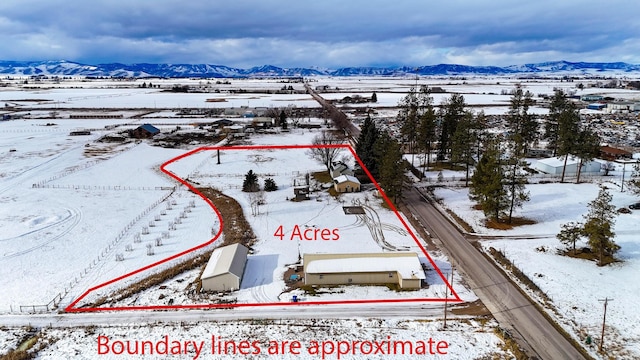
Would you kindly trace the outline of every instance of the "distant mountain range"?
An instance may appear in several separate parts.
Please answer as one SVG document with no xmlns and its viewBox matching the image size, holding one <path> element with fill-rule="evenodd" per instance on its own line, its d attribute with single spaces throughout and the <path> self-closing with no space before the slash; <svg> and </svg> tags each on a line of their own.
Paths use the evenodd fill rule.
<svg viewBox="0 0 640 360">
<path fill-rule="evenodd" d="M 107 64 L 90 65 L 61 60 L 62 61 L 0 61 L 0 76 L 35 76 L 39 75 L 54 76 L 117 77 L 209 78 L 287 77 L 330 76 L 400 76 L 423 75 L 471 75 L 550 74 L 599 74 L 640 72 L 640 65 L 629 64 L 624 62 L 600 63 L 558 61 L 533 64 L 513 65 L 504 67 L 490 66 L 473 66 L 450 64 L 444 64 L 413 67 L 348 67 L 336 69 L 304 68 L 284 68 L 268 65 L 246 69 L 233 68 L 221 65 L 199 64 L 150 64 L 146 63 L 132 64 L 111 63 Z"/>
</svg>

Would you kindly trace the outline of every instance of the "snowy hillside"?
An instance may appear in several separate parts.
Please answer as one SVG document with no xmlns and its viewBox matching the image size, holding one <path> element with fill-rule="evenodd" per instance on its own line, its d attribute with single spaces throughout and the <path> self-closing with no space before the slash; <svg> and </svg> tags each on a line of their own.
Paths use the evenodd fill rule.
<svg viewBox="0 0 640 360">
<path fill-rule="evenodd" d="M 402 66 L 394 67 L 346 67 L 337 69 L 301 68 L 283 68 L 271 65 L 267 65 L 245 69 L 235 68 L 222 65 L 200 64 L 150 64 L 146 63 L 130 64 L 114 63 L 91 65 L 61 60 L 59 61 L 0 61 L 0 74 L 20 76 L 80 76 L 123 77 L 212 78 L 282 77 L 319 76 L 395 76 L 418 75 L 499 75 L 525 73 L 530 74 L 589 74 L 616 73 L 627 74 L 640 71 L 640 66 L 621 62 L 599 63 L 557 61 L 534 64 L 512 65 L 504 67 L 490 66 L 473 66 L 454 64 L 442 64 L 413 67 Z"/>
</svg>

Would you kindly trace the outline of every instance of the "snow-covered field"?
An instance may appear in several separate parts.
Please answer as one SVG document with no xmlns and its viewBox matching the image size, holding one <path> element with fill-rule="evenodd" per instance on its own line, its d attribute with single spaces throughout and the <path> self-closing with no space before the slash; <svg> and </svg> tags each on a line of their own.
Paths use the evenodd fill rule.
<svg viewBox="0 0 640 360">
<path fill-rule="evenodd" d="M 140 88 L 141 82 L 101 81 L 87 82 L 76 79 L 55 84 L 30 84 L 30 88 L 1 88 L 0 104 L 38 108 L 28 116 L 46 118 L 55 107 L 59 119 L 1 121 L 0 127 L 0 314 L 51 311 L 55 304 L 62 308 L 93 287 L 209 241 L 221 226 L 214 211 L 200 198 L 158 170 L 163 162 L 185 153 L 188 149 L 165 149 L 145 143 L 109 144 L 94 141 L 109 132 L 105 126 L 154 122 L 153 113 L 141 119 L 127 118 L 147 109 L 160 108 L 155 120 L 171 128 L 190 120 L 175 118 L 174 108 L 319 106 L 306 94 L 241 94 L 229 92 L 238 89 L 278 89 L 285 85 L 274 80 L 232 80 L 226 85 L 193 80 L 154 80 L 165 89 L 187 83 L 212 90 L 208 93 L 163 93 L 158 89 Z M 343 213 L 342 206 L 363 203 L 390 245 L 420 252 L 396 214 L 386 209 L 373 190 L 334 198 L 321 191 L 305 202 L 291 202 L 293 179 L 324 168 L 303 149 L 279 150 L 224 150 L 219 166 L 212 151 L 202 151 L 171 164 L 168 169 L 182 178 L 217 188 L 239 201 L 258 239 L 251 254 L 241 289 L 233 295 L 239 303 L 289 302 L 294 293 L 304 300 L 386 299 L 399 298 L 444 298 L 445 286 L 436 271 L 426 271 L 430 287 L 414 292 L 397 293 L 381 287 L 346 288 L 316 298 L 296 290 L 286 291 L 283 276 L 286 265 L 296 262 L 299 252 L 383 252 L 362 219 Z M 640 291 L 634 276 L 640 269 L 640 249 L 637 237 L 640 213 L 620 214 L 615 227 L 622 262 L 601 268 L 590 262 L 555 255 L 560 245 L 554 237 L 564 222 L 579 220 L 598 190 L 594 184 L 530 185 L 532 199 L 517 215 L 536 220 L 536 224 L 499 232 L 484 227 L 479 212 L 472 210 L 465 189 L 443 189 L 438 192 L 444 203 L 479 232 L 497 237 L 482 244 L 502 251 L 553 299 L 551 314 L 581 342 L 587 334 L 596 339 L 601 322 L 604 297 L 610 299 L 607 316 L 607 343 L 616 348 L 620 359 L 640 357 L 640 318 L 632 310 Z M 251 336 L 262 342 L 270 338 L 309 341 L 313 339 L 354 340 L 392 336 L 408 340 L 434 336 L 449 341 L 451 352 L 436 358 L 474 359 L 489 356 L 505 358 L 499 338 L 491 332 L 495 323 L 479 324 L 465 318 L 445 333 L 437 329 L 431 319 L 399 323 L 394 320 L 332 320 L 337 330 L 327 334 L 325 325 L 204 324 L 100 327 L 89 329 L 43 330 L 43 334 L 59 340 L 40 353 L 40 358 L 94 358 L 98 333 L 117 338 L 149 340 L 180 331 L 185 334 L 177 340 L 208 339 L 213 332 L 238 339 Z M 470 105 L 481 105 L 486 114 L 504 114 L 509 96 L 501 94 L 520 82 L 534 94 L 552 94 L 554 86 L 575 90 L 575 83 L 483 77 L 459 79 L 442 77 L 430 79 L 428 84 L 463 94 Z M 336 100 L 350 94 L 369 96 L 376 90 L 380 106 L 394 107 L 405 91 L 416 84 L 416 78 L 321 78 L 311 86 L 329 84 Z M 177 296 L 184 287 L 180 281 L 192 281 L 200 274 L 196 269 L 155 288 L 140 293 L 133 305 L 164 305 L 159 296 L 173 290 L 176 305 L 199 303 L 188 296 Z M 280 190 L 266 194 L 266 202 L 253 217 L 249 198 L 239 190 L 248 169 L 275 180 Z M 253 145 L 309 145 L 316 132 L 296 129 L 288 134 L 251 137 Z M 288 241 L 295 228 L 339 229 L 339 241 Z M 123 119 L 83 120 L 67 119 L 74 109 L 111 109 Z M 86 300 L 92 300 L 158 270 L 158 266 L 90 293 Z M 23 329 L 1 329 L 0 355 L 27 334 Z M 620 98 L 633 98 L 638 93 L 619 89 L 586 89 L 576 95 L 595 93 Z M 452 286 L 461 298 L 469 302 L 477 299 L 456 274 Z M 610 183 L 618 208 L 637 200 Z M 429 255 L 446 276 L 451 271 L 447 258 L 435 251 Z M 92 136 L 68 136 L 70 130 L 91 129 Z M 288 240 L 280 240 L 273 235 L 281 225 Z M 436 105 L 448 94 L 434 94 Z M 353 165 L 354 159 L 345 151 L 345 160 Z M 620 170 L 611 179 L 619 184 Z M 421 261 L 431 267 L 427 258 L 420 253 Z M 290 84 L 299 91 L 303 84 Z M 227 101 L 205 102 L 214 98 Z"/>
<path fill-rule="evenodd" d="M 617 358 L 631 359 L 640 357 L 640 330 L 637 325 L 640 321 L 640 313 L 633 310 L 640 294 L 640 284 L 637 280 L 637 275 L 640 271 L 640 242 L 639 235 L 640 211 L 617 215 L 614 231 L 616 235 L 615 242 L 622 247 L 618 255 L 621 262 L 599 268 L 594 262 L 557 255 L 557 250 L 566 248 L 554 237 L 560 230 L 561 225 L 570 221 L 581 221 L 588 210 L 587 204 L 595 198 L 599 189 L 597 183 L 570 184 L 562 183 L 527 185 L 532 198 L 514 215 L 534 220 L 535 224 L 516 227 L 510 230 L 486 229 L 482 212 L 472 209 L 467 189 L 461 188 L 438 189 L 435 194 L 442 199 L 443 206 L 452 210 L 465 221 L 472 226 L 476 233 L 496 236 L 496 240 L 481 240 L 485 249 L 492 247 L 501 251 L 539 287 L 545 292 L 552 302 L 549 314 L 561 324 L 578 340 L 583 343 L 588 335 L 593 339 L 599 339 L 603 320 L 604 299 L 614 299 L 608 303 L 606 322 L 607 329 L 605 343 L 607 348 L 615 352 Z M 603 182 L 610 190 L 617 209 L 637 201 L 637 197 L 628 192 L 620 192 L 620 170 Z"/>
<path fill-rule="evenodd" d="M 299 320 L 213 322 L 205 320 L 190 324 L 162 324 L 130 327 L 114 326 L 109 327 L 99 326 L 82 329 L 45 329 L 41 335 L 46 339 L 57 339 L 52 345 L 39 353 L 38 359 L 164 359 L 168 358 L 185 359 L 268 359 L 412 359 L 423 357 L 438 359 L 452 359 L 509 358 L 513 354 L 500 348 L 501 342 L 493 332 L 495 322 L 480 323 L 473 320 L 451 321 L 445 331 L 439 322 L 408 320 L 361 319 L 356 318 L 348 320 Z M 132 352 L 136 341 L 140 345 L 135 355 L 113 353 L 121 350 L 119 343 L 130 341 Z M 250 345 L 243 348 L 227 345 L 226 352 L 219 347 L 220 342 L 233 342 L 238 346 L 247 340 Z M 151 349 L 150 345 L 159 343 L 160 347 Z M 162 344 L 166 341 L 169 345 L 168 351 Z M 143 352 L 142 341 L 148 342 Z M 425 343 L 423 350 L 418 347 Z M 468 336 L 473 331 L 473 337 Z"/>
</svg>

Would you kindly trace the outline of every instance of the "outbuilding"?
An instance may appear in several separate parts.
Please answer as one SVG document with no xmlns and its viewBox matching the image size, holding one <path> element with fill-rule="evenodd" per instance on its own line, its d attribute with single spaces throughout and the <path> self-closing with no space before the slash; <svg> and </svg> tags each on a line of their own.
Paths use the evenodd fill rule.
<svg viewBox="0 0 640 360">
<path fill-rule="evenodd" d="M 550 158 L 539 160 L 533 165 L 533 168 L 547 174 L 558 175 L 562 174 L 565 161 L 565 157 L 553 157 Z M 590 174 L 599 173 L 602 166 L 600 162 L 596 161 L 589 161 L 582 164 L 581 174 Z M 570 154 L 566 162 L 565 175 L 576 175 L 580 159 L 573 157 Z"/>
<path fill-rule="evenodd" d="M 382 253 L 320 254 L 303 254 L 303 260 L 304 280 L 306 285 L 380 285 L 395 284 L 401 289 L 420 289 L 426 277 L 416 252 L 387 252 Z"/>
<path fill-rule="evenodd" d="M 140 126 L 132 131 L 132 137 L 140 139 L 147 138 L 151 138 L 156 135 L 160 133 L 160 130 L 154 126 L 150 124 L 145 124 L 141 126 Z"/>
<path fill-rule="evenodd" d="M 230 291 L 239 290 L 247 260 L 248 248 L 240 244 L 233 244 L 227 246 L 221 247 L 214 250 L 201 276 L 202 288 L 203 291 Z"/>
<path fill-rule="evenodd" d="M 339 193 L 352 192 L 360 192 L 360 181 L 356 177 L 349 175 L 341 175 L 333 179 L 334 185 L 335 190 Z"/>
</svg>

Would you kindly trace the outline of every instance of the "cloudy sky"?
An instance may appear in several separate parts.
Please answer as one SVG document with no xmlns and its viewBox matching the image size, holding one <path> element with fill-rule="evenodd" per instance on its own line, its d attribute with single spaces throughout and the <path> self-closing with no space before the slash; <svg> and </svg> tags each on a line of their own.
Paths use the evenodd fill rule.
<svg viewBox="0 0 640 360">
<path fill-rule="evenodd" d="M 115 62 L 128 63 L 204 63 L 246 68 L 268 64 L 284 67 L 410 66 L 450 63 L 473 65 L 508 65 L 557 60 L 610 62 L 619 61 L 640 64 L 640 0 L 540 0 L 530 1 L 508 0 L 318 0 L 70 0 L 0 0 L 0 60 L 66 60 L 92 64 Z"/>
</svg>

